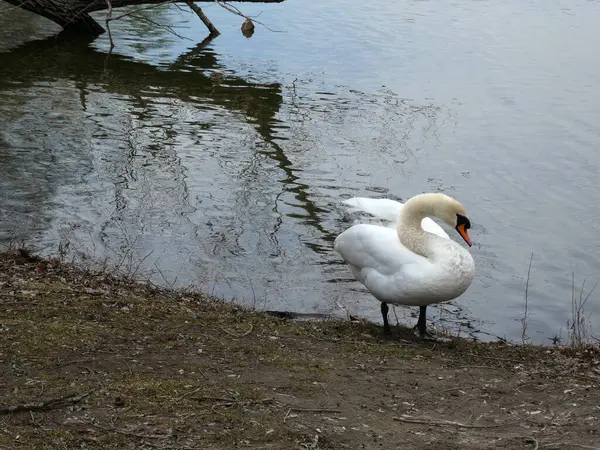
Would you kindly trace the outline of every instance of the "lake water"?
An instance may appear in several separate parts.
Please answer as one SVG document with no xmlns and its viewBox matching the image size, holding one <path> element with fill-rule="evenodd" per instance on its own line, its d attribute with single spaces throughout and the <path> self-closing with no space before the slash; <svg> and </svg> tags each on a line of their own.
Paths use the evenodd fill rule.
<svg viewBox="0 0 600 450">
<path fill-rule="evenodd" d="M 586 277 L 585 293 L 600 275 L 599 249 L 600 63 L 595 47 L 600 38 L 600 3 L 596 1 L 557 1 L 355 2 L 309 0 L 238 6 L 279 32 L 271 32 L 258 25 L 251 40 L 240 35 L 241 19 L 212 4 L 203 9 L 223 34 L 211 42 L 202 42 L 207 32 L 197 17 L 176 6 L 163 6 L 111 23 L 116 47 L 109 56 L 107 34 L 92 42 L 55 39 L 56 25 L 0 4 L 0 242 L 23 240 L 43 253 L 57 253 L 60 244 L 71 255 L 85 256 L 162 285 L 194 286 L 224 298 L 263 309 L 292 311 L 307 314 L 353 314 L 380 322 L 379 305 L 358 284 L 332 248 L 332 239 L 351 224 L 338 203 L 351 195 L 404 199 L 425 191 L 444 191 L 466 205 L 472 224 L 473 253 L 478 271 L 472 287 L 458 300 L 429 312 L 437 326 L 485 339 L 497 336 L 520 341 L 528 263 L 533 252 L 528 299 L 528 336 L 541 344 L 557 334 L 567 337 L 566 326 L 571 317 L 572 273 L 578 290 Z M 590 322 L 600 327 L 600 287 L 585 307 Z M 402 322 L 413 324 L 415 310 L 398 307 L 396 313 Z"/>
</svg>

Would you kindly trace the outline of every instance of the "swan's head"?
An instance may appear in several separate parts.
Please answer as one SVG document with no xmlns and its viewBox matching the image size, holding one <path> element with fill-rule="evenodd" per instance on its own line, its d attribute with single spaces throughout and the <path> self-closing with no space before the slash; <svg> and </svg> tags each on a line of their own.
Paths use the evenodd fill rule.
<svg viewBox="0 0 600 450">
<path fill-rule="evenodd" d="M 457 231 L 469 246 L 472 246 L 471 240 L 467 230 L 470 229 L 471 225 L 467 215 L 465 207 L 459 202 L 453 198 L 440 193 L 440 197 L 437 197 L 438 201 L 434 202 L 434 215 L 440 218 L 448 225 L 456 229 Z"/>
<path fill-rule="evenodd" d="M 471 226 L 464 206 L 455 199 L 444 194 L 440 193 L 423 193 L 415 196 L 408 200 L 405 204 L 399 219 L 399 225 L 402 221 L 415 222 L 413 226 L 420 226 L 422 218 L 431 216 L 436 217 L 442 220 L 449 226 L 454 227 L 468 245 L 472 245 L 468 232 Z"/>
</svg>

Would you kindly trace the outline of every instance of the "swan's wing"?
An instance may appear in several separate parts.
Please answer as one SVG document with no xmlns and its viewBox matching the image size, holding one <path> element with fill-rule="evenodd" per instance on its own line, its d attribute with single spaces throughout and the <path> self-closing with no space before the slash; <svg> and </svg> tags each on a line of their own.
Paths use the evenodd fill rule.
<svg viewBox="0 0 600 450">
<path fill-rule="evenodd" d="M 334 250 L 339 253 L 348 264 L 360 268 L 372 268 L 383 274 L 393 274 L 403 269 L 405 265 L 416 264 L 430 264 L 426 258 L 413 252 L 402 245 L 395 230 L 370 224 L 358 224 L 341 233 L 334 241 Z"/>
<path fill-rule="evenodd" d="M 366 212 L 378 218 L 395 223 L 403 207 L 403 203 L 389 199 L 374 199 L 362 197 L 356 197 L 345 200 L 341 203 L 348 206 L 348 212 Z"/>
<path fill-rule="evenodd" d="M 362 283 L 374 296 L 382 301 L 398 302 L 399 300 L 410 301 L 417 300 L 422 290 L 427 288 L 421 281 L 427 278 L 428 272 L 432 269 L 432 265 L 426 258 L 411 251 L 402 245 L 395 230 L 370 224 L 358 224 L 345 231 L 337 237 L 334 243 L 334 250 L 339 253 L 350 267 L 356 279 Z"/>
<path fill-rule="evenodd" d="M 398 218 L 403 207 L 403 203 L 389 199 L 374 199 L 362 197 L 354 197 L 341 202 L 347 206 L 349 212 L 365 212 L 375 217 L 384 221 L 383 226 L 395 229 Z M 448 235 L 436 222 L 427 217 L 422 220 L 421 226 L 426 231 L 444 238 L 450 239 Z"/>
<path fill-rule="evenodd" d="M 430 218 L 427 217 L 422 220 L 421 225 L 423 229 L 428 232 L 436 235 L 443 238 L 450 239 L 450 238 L 443 228 Z"/>
</svg>

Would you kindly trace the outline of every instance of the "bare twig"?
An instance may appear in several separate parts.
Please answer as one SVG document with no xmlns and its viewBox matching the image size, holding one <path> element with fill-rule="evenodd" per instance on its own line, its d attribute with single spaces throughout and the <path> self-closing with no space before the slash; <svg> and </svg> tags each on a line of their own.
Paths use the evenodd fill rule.
<svg viewBox="0 0 600 450">
<path fill-rule="evenodd" d="M 81 395 L 73 394 L 57 398 L 50 399 L 43 402 L 22 404 L 0 408 L 0 415 L 2 415 L 26 411 L 45 411 L 59 408 L 64 406 L 78 403 L 96 391 L 96 388 Z"/>
<path fill-rule="evenodd" d="M 263 26 L 265 28 L 270 31 L 280 33 L 284 31 L 274 30 L 272 29 L 265 24 L 250 17 L 244 14 L 236 7 L 225 2 L 222 2 L 218 0 L 215 0 L 215 4 L 216 3 L 223 8 L 228 11 L 239 16 Z"/>
<path fill-rule="evenodd" d="M 478 425 L 465 424 L 458 422 L 445 420 L 423 419 L 408 418 L 393 416 L 392 419 L 401 422 L 418 424 L 438 426 L 443 426 L 445 425 L 454 426 L 462 428 L 495 428 L 512 425 L 518 422 L 506 422 L 498 424 Z"/>
<path fill-rule="evenodd" d="M 135 278 L 137 275 L 140 267 L 148 257 L 150 257 L 154 252 L 154 250 L 152 250 L 142 258 L 140 260 L 137 264 L 133 272 L 133 273 L 128 274 L 128 277 Z"/>
<path fill-rule="evenodd" d="M 162 6 L 162 4 L 151 4 L 153 5 L 149 5 L 138 8 L 133 9 L 126 12 L 117 16 L 110 18 L 111 21 L 118 20 L 124 17 L 137 14 L 138 13 L 145 10 L 154 9 L 158 7 Z"/>
<path fill-rule="evenodd" d="M 204 396 L 200 397 L 195 397 L 194 400 L 201 401 L 217 401 L 229 403 L 235 403 L 236 401 L 235 399 L 231 399 L 218 397 Z"/>
<path fill-rule="evenodd" d="M 144 20 L 152 24 L 169 32 L 180 39 L 185 40 L 192 41 L 192 39 L 184 36 L 176 32 L 173 27 L 165 24 L 162 24 L 151 19 L 147 17 L 135 16 L 136 18 Z"/>
<path fill-rule="evenodd" d="M 585 305 L 589 298 L 596 288 L 600 280 L 600 279 L 597 279 L 596 283 L 588 293 L 583 301 L 581 303 L 581 296 L 580 298 L 580 302 L 582 308 Z M 583 285 L 582 287 L 582 294 L 583 292 Z"/>
</svg>

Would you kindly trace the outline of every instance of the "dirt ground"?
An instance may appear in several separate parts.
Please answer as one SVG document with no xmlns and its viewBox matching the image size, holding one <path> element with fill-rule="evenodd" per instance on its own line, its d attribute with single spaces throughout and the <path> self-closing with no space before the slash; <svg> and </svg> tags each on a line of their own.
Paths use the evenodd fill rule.
<svg viewBox="0 0 600 450">
<path fill-rule="evenodd" d="M 304 322 L 245 311 L 203 295 L 163 291 L 107 275 L 90 273 L 55 261 L 41 263 L 25 253 L 0 254 L 0 449 L 526 449 L 600 449 L 600 349 L 594 348 L 567 349 L 475 343 L 457 339 L 443 344 L 421 341 L 407 329 L 394 328 L 395 339 L 385 339 L 379 326 L 338 321 Z"/>
</svg>

